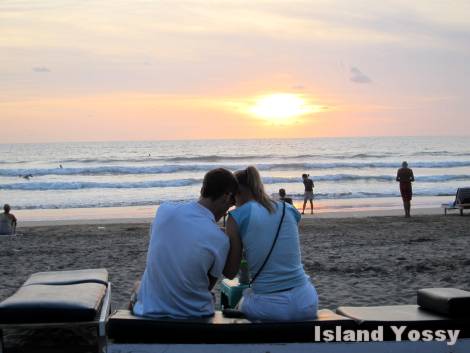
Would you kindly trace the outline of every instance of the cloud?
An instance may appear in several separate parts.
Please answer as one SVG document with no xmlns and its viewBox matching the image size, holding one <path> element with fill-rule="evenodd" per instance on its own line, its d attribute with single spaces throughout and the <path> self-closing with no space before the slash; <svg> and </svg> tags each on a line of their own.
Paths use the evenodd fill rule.
<svg viewBox="0 0 470 353">
<path fill-rule="evenodd" d="M 371 83 L 372 81 L 370 78 L 363 73 L 357 68 L 355 67 L 350 68 L 351 76 L 350 80 L 353 82 L 363 84 L 367 83 Z"/>
<path fill-rule="evenodd" d="M 48 73 L 52 71 L 49 68 L 45 67 L 33 67 L 32 71 L 38 73 Z"/>
</svg>

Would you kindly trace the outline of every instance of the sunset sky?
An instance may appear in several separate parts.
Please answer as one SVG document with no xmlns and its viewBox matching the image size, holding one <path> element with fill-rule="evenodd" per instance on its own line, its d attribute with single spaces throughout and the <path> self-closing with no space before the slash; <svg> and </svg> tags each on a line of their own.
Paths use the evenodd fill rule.
<svg viewBox="0 0 470 353">
<path fill-rule="evenodd" d="M 3 143 L 27 142 L 235 138 L 414 135 L 470 135 L 470 1 L 456 1 L 287 1 L 140 1 L 2 0 L 0 4 L 0 119 Z"/>
</svg>

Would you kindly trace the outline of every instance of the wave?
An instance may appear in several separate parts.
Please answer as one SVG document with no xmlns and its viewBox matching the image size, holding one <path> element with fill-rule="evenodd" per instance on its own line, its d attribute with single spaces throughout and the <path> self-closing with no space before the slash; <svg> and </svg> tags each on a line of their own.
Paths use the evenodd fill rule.
<svg viewBox="0 0 470 353">
<path fill-rule="evenodd" d="M 75 181 L 65 182 L 36 182 L 32 181 L 17 183 L 0 184 L 0 190 L 69 190 L 92 189 L 131 189 L 154 188 L 161 188 L 182 187 L 201 184 L 203 179 L 191 178 L 187 179 L 159 180 L 135 182 L 81 182 Z M 314 182 L 356 182 L 363 181 L 368 182 L 372 181 L 379 182 L 394 182 L 396 177 L 388 175 L 373 175 L 369 176 L 346 174 L 333 174 L 314 177 Z M 438 183 L 452 181 L 470 181 L 470 175 L 437 175 L 433 176 L 424 176 L 415 178 L 417 182 Z M 263 184 L 283 184 L 302 183 L 301 179 L 296 177 L 263 177 Z"/>
<path fill-rule="evenodd" d="M 342 154 L 307 154 L 291 155 L 287 154 L 241 155 L 222 155 L 174 156 L 170 157 L 162 156 L 146 156 L 127 158 L 126 157 L 120 158 L 111 157 L 107 158 L 74 158 L 64 159 L 56 161 L 52 161 L 52 163 L 62 164 L 71 163 L 93 164 L 94 163 L 102 164 L 121 163 L 138 163 L 161 162 L 213 162 L 236 161 L 252 160 L 275 159 L 310 159 L 356 159 L 379 158 L 394 156 L 397 155 L 392 153 L 372 154 L 365 153 L 353 154 Z"/>
<path fill-rule="evenodd" d="M 335 174 L 331 175 L 313 176 L 312 179 L 316 182 L 339 182 L 343 181 L 347 182 L 354 181 L 365 181 L 388 182 L 395 182 L 395 175 L 365 175 L 343 174 Z M 463 181 L 470 180 L 470 175 L 462 174 L 460 175 L 444 175 L 422 176 L 415 177 L 416 182 L 421 182 L 436 183 L 452 181 Z M 262 179 L 265 184 L 284 183 L 297 183 L 301 182 L 300 178 L 283 177 L 266 177 Z"/>
<path fill-rule="evenodd" d="M 276 159 L 301 160 L 323 160 L 327 159 L 346 160 L 356 160 L 379 159 L 394 157 L 420 156 L 447 157 L 466 157 L 470 156 L 470 152 L 452 152 L 444 150 L 442 151 L 419 151 L 408 155 L 398 154 L 394 152 L 368 153 L 327 153 L 293 154 L 274 154 L 228 155 L 196 155 L 190 156 L 186 155 L 174 156 L 152 156 L 116 157 L 96 158 L 82 157 L 52 160 L 45 160 L 44 163 L 50 163 L 58 165 L 77 164 L 97 164 L 102 165 L 134 163 L 140 164 L 143 163 L 189 163 L 193 162 L 200 163 L 224 163 L 236 161 L 260 161 Z M 20 160 L 18 161 L 0 161 L 0 165 L 17 164 L 26 164 L 34 161 Z"/>
<path fill-rule="evenodd" d="M 422 151 L 411 154 L 413 156 L 454 156 L 461 157 L 470 156 L 470 152 L 453 152 L 447 151 L 443 150 L 445 151 Z"/>
<path fill-rule="evenodd" d="M 358 192 L 329 193 L 321 193 L 315 194 L 315 199 L 351 199 L 374 198 L 399 197 L 401 196 L 399 192 L 370 192 L 360 191 Z M 447 191 L 443 191 L 441 190 L 437 191 L 431 190 L 417 191 L 413 191 L 413 196 L 448 196 L 455 197 L 455 189 L 450 189 Z M 293 199 L 303 199 L 303 194 L 295 194 Z"/>
<path fill-rule="evenodd" d="M 270 155 L 266 155 L 262 156 L 258 155 L 232 156 L 210 155 L 206 156 L 181 156 L 167 157 L 163 156 L 151 157 L 146 156 L 130 158 L 76 158 L 64 159 L 57 163 L 63 164 L 70 163 L 81 163 L 85 164 L 90 163 L 101 163 L 105 164 L 116 163 L 138 163 L 161 162 L 215 162 L 235 160 L 250 160 L 266 158 L 273 158 L 276 156 Z"/>
<path fill-rule="evenodd" d="M 150 163 L 173 162 L 177 163 L 192 162 L 205 162 L 210 163 L 232 161 L 244 161 L 274 159 L 305 160 L 324 159 L 352 160 L 357 159 L 378 159 L 390 157 L 397 157 L 396 153 L 385 153 L 364 153 L 350 154 L 346 153 L 338 154 L 301 154 L 297 155 L 281 154 L 249 155 L 214 155 L 192 156 L 175 156 L 171 157 L 161 156 L 156 156 L 152 157 L 146 156 L 126 158 L 127 157 L 118 158 L 114 157 L 102 158 L 72 158 L 50 161 L 44 161 L 45 163 L 60 164 L 93 164 L 134 163 Z M 428 152 L 424 151 L 411 154 L 411 156 L 456 156 L 461 157 L 470 156 L 470 152 L 464 152 L 432 151 Z M 23 159 L 22 161 L 0 161 L 0 164 L 24 164 L 32 162 Z"/>
<path fill-rule="evenodd" d="M 24 164 L 32 162 L 30 161 L 22 160 L 16 161 L 12 161 L 0 160 L 0 164 L 6 164 L 4 165 L 11 164 Z"/>
<path fill-rule="evenodd" d="M 121 175 L 144 174 L 161 174 L 183 172 L 204 172 L 216 168 L 222 167 L 231 170 L 237 170 L 245 168 L 247 164 L 166 164 L 168 165 L 150 166 L 119 166 L 115 165 L 109 166 L 57 168 L 20 168 L 10 169 L 4 168 L 0 169 L 0 176 L 12 177 L 19 176 L 24 176 L 67 175 Z M 267 171 L 272 170 L 276 171 L 291 170 L 306 171 L 328 169 L 370 169 L 391 168 L 395 169 L 399 167 L 402 162 L 330 162 L 326 163 L 272 163 L 256 164 L 257 168 L 262 171 Z M 470 161 L 442 161 L 438 162 L 415 162 L 410 166 L 416 169 L 423 168 L 440 169 L 462 167 L 470 167 Z"/>
<path fill-rule="evenodd" d="M 216 162 L 244 160 L 283 159 L 338 159 L 342 160 L 347 159 L 377 159 L 381 158 L 403 156 L 394 152 L 384 152 L 380 153 L 340 153 L 321 153 L 299 154 L 295 155 L 289 154 L 266 154 L 262 155 L 258 154 L 246 155 L 198 155 L 192 156 L 184 155 L 168 157 L 166 156 L 145 156 L 129 158 L 73 158 L 61 160 L 60 163 L 122 163 L 129 162 L 133 163 L 146 162 Z M 457 156 L 461 157 L 466 156 L 470 156 L 470 152 L 431 151 L 419 151 L 410 155 L 415 156 Z"/>
<path fill-rule="evenodd" d="M 85 208 L 98 208 L 121 207 L 128 207 L 151 206 L 157 206 L 162 203 L 170 200 L 156 200 L 154 201 L 132 201 L 134 202 L 121 201 L 92 202 L 63 203 L 54 203 L 38 205 L 27 204 L 25 205 L 16 205 L 14 209 L 21 210 L 46 209 L 62 209 Z M 171 200 L 173 202 L 185 202 L 188 201 L 196 199 L 182 199 L 180 200 Z"/>
<path fill-rule="evenodd" d="M 179 179 L 177 180 L 151 181 L 135 182 L 120 182 L 116 183 L 96 182 L 30 182 L 6 184 L 0 184 L 0 189 L 7 190 L 69 190 L 92 189 L 128 189 L 151 188 L 183 187 L 201 183 L 201 180 L 197 179 Z"/>
</svg>

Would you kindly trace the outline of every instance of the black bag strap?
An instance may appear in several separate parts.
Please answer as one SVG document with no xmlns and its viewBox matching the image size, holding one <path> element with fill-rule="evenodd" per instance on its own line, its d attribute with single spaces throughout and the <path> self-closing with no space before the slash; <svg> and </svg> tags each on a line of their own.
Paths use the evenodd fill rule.
<svg viewBox="0 0 470 353">
<path fill-rule="evenodd" d="M 256 279 L 259 275 L 261 273 L 270 257 L 275 245 L 279 235 L 281 227 L 285 214 L 285 210 L 286 206 L 285 202 L 281 202 L 283 203 L 283 209 L 281 219 L 278 226 L 277 232 L 276 234 L 270 250 L 265 259 L 263 263 L 257 272 L 253 277 L 249 284 L 249 288 L 252 284 Z"/>
</svg>

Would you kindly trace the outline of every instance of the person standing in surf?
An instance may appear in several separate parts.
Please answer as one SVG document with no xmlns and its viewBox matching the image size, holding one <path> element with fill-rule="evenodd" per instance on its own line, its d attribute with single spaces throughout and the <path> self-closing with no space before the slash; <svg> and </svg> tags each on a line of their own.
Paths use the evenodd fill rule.
<svg viewBox="0 0 470 353">
<path fill-rule="evenodd" d="M 412 182 L 414 182 L 414 177 L 412 169 L 408 168 L 408 164 L 406 161 L 402 161 L 402 166 L 397 172 L 396 181 L 399 182 L 400 192 L 403 202 L 405 213 L 405 217 L 410 217 L 410 212 L 412 196 Z"/>
</svg>

